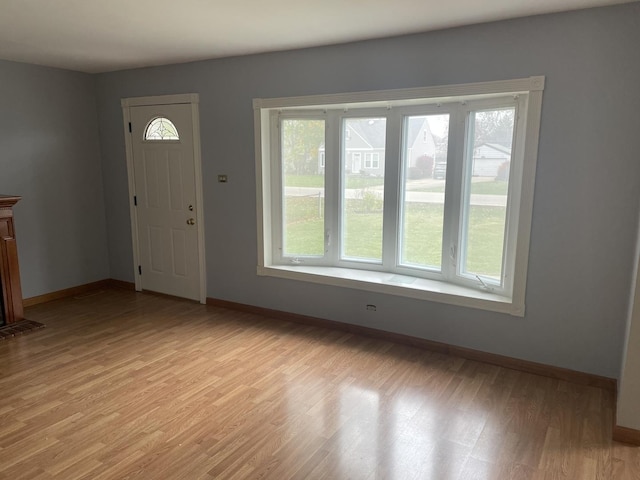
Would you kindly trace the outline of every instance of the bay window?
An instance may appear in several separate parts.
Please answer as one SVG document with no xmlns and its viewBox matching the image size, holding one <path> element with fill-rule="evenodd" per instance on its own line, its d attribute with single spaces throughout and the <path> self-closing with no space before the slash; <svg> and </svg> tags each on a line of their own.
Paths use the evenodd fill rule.
<svg viewBox="0 0 640 480">
<path fill-rule="evenodd" d="M 336 95 L 254 100 L 257 156 L 259 274 L 374 291 L 522 315 L 523 311 L 543 77 L 525 79 L 488 83 Z"/>
</svg>

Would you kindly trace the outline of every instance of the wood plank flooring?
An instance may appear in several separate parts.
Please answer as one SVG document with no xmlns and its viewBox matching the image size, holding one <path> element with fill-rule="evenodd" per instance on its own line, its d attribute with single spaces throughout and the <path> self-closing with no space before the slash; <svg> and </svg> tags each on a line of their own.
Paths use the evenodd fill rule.
<svg viewBox="0 0 640 480">
<path fill-rule="evenodd" d="M 28 308 L 26 317 L 47 324 L 46 329 L 0 343 L 0 478 L 5 479 L 272 479 L 465 479 L 640 479 L 640 448 L 611 442 L 613 394 L 602 389 L 573 384 L 369 338 L 167 298 L 115 289 L 105 289 L 87 295 Z"/>
</svg>

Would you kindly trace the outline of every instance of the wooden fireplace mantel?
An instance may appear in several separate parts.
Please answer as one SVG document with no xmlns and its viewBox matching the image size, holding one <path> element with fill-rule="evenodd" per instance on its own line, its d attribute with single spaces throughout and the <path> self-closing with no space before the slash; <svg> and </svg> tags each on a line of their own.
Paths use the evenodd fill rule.
<svg viewBox="0 0 640 480">
<path fill-rule="evenodd" d="M 23 308 L 21 287 L 15 231 L 13 219 L 13 206 L 22 198 L 18 196 L 0 195 L 0 286 L 2 314 L 0 318 L 4 318 L 4 322 L 7 324 L 15 323 L 23 319 Z"/>
</svg>

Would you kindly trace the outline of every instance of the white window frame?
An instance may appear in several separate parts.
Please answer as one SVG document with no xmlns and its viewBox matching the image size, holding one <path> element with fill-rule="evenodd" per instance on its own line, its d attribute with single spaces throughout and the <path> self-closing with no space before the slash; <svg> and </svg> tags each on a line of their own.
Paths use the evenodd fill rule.
<svg viewBox="0 0 640 480">
<path fill-rule="evenodd" d="M 408 89 L 284 98 L 254 99 L 254 120 L 256 143 L 258 238 L 258 259 L 257 274 L 262 275 L 339 286 L 506 313 L 518 316 L 524 316 L 529 244 L 544 76 L 512 80 Z M 490 109 L 501 102 L 517 104 L 519 120 L 516 127 L 513 157 L 511 164 L 504 263 L 504 271 L 510 274 L 506 288 L 486 288 L 473 279 L 451 281 L 451 272 L 420 272 L 399 264 L 399 203 L 402 198 L 399 153 L 402 147 L 397 119 L 404 115 L 452 109 L 450 122 L 465 122 L 465 112 L 484 104 Z M 325 125 L 325 152 L 328 160 L 325 170 L 325 225 L 329 226 L 325 235 L 325 248 L 339 231 L 339 206 L 341 165 L 336 160 L 340 154 L 340 118 L 368 115 L 368 111 L 378 112 L 382 109 L 387 112 L 387 138 L 385 170 L 384 241 L 382 265 L 367 264 L 364 268 L 360 263 L 340 261 L 338 248 L 327 248 L 325 256 L 293 263 L 279 255 L 277 243 L 278 231 L 282 232 L 282 220 L 277 199 L 281 197 L 277 139 L 277 115 L 329 119 Z M 462 136 L 468 129 L 452 128 L 449 138 L 447 177 L 462 178 L 463 158 L 472 158 L 472 153 L 461 151 L 467 144 Z M 461 181 L 447 181 L 445 196 L 445 210 L 460 210 L 464 188 Z M 448 251 L 455 235 L 448 233 L 443 240 L 443 256 Z"/>
</svg>

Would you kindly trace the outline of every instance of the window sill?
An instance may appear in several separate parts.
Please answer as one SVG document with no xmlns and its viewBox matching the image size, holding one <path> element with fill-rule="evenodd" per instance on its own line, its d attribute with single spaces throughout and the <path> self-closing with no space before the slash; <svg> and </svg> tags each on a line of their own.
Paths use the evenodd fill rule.
<svg viewBox="0 0 640 480">
<path fill-rule="evenodd" d="M 438 281 L 384 272 L 379 272 L 333 267 L 276 265 L 264 267 L 258 266 L 257 273 L 261 276 L 269 276 L 334 286 L 350 288 L 443 303 L 453 305 L 509 314 L 520 317 L 524 317 L 524 304 L 516 304 L 510 298 L 492 293 Z"/>
</svg>

